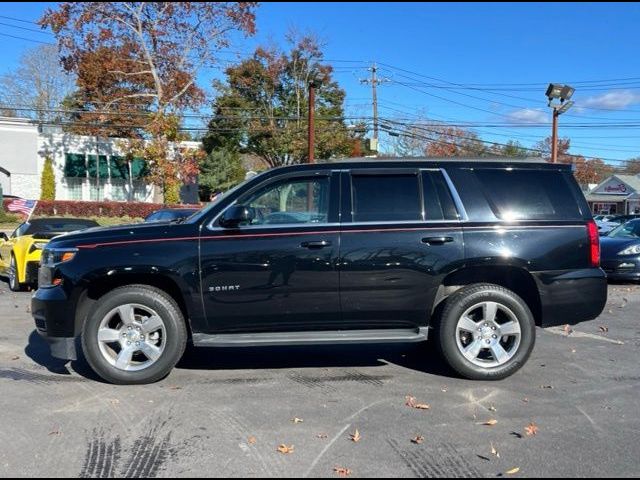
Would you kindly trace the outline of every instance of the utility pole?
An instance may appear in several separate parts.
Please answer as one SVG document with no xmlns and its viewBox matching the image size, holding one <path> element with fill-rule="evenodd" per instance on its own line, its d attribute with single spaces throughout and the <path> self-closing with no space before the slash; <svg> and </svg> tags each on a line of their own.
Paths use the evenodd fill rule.
<svg viewBox="0 0 640 480">
<path fill-rule="evenodd" d="M 386 78 L 378 78 L 377 74 L 378 72 L 378 68 L 375 62 L 368 69 L 371 73 L 371 79 L 361 79 L 360 84 L 371 84 L 372 90 L 373 121 L 373 133 L 371 149 L 377 152 L 378 150 L 379 129 L 378 112 L 377 89 L 377 85 L 391 81 Z"/>
<path fill-rule="evenodd" d="M 315 82 L 311 81 L 309 84 L 309 92 L 308 99 L 309 103 L 308 110 L 308 163 L 315 163 L 314 156 L 314 131 L 315 103 Z"/>
</svg>

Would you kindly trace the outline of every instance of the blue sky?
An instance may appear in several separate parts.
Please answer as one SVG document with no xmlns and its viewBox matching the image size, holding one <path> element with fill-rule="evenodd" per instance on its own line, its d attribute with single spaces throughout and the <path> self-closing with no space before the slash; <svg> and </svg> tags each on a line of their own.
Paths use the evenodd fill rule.
<svg viewBox="0 0 640 480">
<path fill-rule="evenodd" d="M 638 56 L 640 15 L 640 3 L 567 4 L 513 3 L 436 4 L 398 3 L 263 3 L 257 11 L 258 34 L 253 38 L 238 41 L 232 49 L 249 52 L 256 44 L 267 41 L 281 42 L 286 31 L 293 27 L 318 34 L 326 43 L 326 56 L 336 68 L 336 76 L 347 93 L 347 111 L 352 115 L 371 115 L 370 89 L 358 81 L 368 75 L 367 66 L 374 61 L 378 63 L 381 75 L 391 80 L 379 87 L 380 117 L 410 119 L 417 115 L 445 121 L 477 123 L 476 131 L 483 140 L 501 142 L 514 139 L 529 147 L 550 133 L 550 126 L 533 127 L 527 122 L 550 123 L 544 91 L 549 81 L 574 84 L 576 106 L 560 118 L 560 135 L 572 138 L 572 152 L 609 159 L 613 162 L 640 155 L 640 61 Z M 5 36 L 12 35 L 42 41 L 52 41 L 51 35 L 11 27 L 6 24 L 30 28 L 29 24 L 0 17 L 0 36 L 4 48 L 0 52 L 0 73 L 13 68 L 21 52 L 37 43 Z M 27 20 L 36 20 L 50 3 L 4 3 L 0 15 Z M 206 85 L 219 71 L 209 70 L 202 73 L 201 82 Z"/>
</svg>

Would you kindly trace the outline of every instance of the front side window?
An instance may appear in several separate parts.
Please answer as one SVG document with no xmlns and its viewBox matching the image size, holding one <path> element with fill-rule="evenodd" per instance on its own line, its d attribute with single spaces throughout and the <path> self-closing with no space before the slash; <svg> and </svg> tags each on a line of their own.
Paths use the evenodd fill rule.
<svg viewBox="0 0 640 480">
<path fill-rule="evenodd" d="M 413 221 L 419 221 L 423 220 L 418 176 L 414 174 L 398 174 L 382 175 L 352 174 L 352 216 L 354 222 Z"/>
<path fill-rule="evenodd" d="M 329 178 L 325 177 L 289 179 L 269 185 L 243 198 L 239 199 L 237 203 L 253 209 L 254 219 L 250 225 L 285 225 L 327 223 L 329 208 Z"/>
</svg>

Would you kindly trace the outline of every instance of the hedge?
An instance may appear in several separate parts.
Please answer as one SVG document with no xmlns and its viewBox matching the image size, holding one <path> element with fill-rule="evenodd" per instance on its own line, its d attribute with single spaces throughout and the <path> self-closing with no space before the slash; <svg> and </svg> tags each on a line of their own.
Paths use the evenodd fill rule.
<svg viewBox="0 0 640 480">
<path fill-rule="evenodd" d="M 143 218 L 157 210 L 165 208 L 201 208 L 201 205 L 168 205 L 152 203 L 132 202 L 115 202 L 111 201 L 99 202 L 77 201 L 62 201 L 56 200 L 52 201 L 39 200 L 34 215 L 41 216 L 69 215 L 83 217 L 91 216 L 102 217 L 121 217 L 126 216 L 134 218 Z M 11 199 L 4 199 L 4 203 L 5 211 L 7 211 L 7 204 L 11 202 Z"/>
</svg>

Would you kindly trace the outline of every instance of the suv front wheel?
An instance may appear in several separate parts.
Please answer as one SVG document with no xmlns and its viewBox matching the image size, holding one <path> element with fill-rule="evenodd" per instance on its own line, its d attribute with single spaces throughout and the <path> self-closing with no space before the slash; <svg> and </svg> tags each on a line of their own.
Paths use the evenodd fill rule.
<svg viewBox="0 0 640 480">
<path fill-rule="evenodd" d="M 438 338 L 441 351 L 446 361 L 454 370 L 465 378 L 477 380 L 497 380 L 505 378 L 514 373 L 524 365 L 530 355 L 535 343 L 535 321 L 527 304 L 515 293 L 501 286 L 490 284 L 474 284 L 462 288 L 447 299 L 438 326 Z"/>
<path fill-rule="evenodd" d="M 131 285 L 115 289 L 101 297 L 86 322 L 81 336 L 84 355 L 95 372 L 108 382 L 119 384 L 140 384 L 151 383 L 165 377 L 180 359 L 186 347 L 187 333 L 183 315 L 173 298 L 160 289 L 143 285 Z"/>
</svg>

